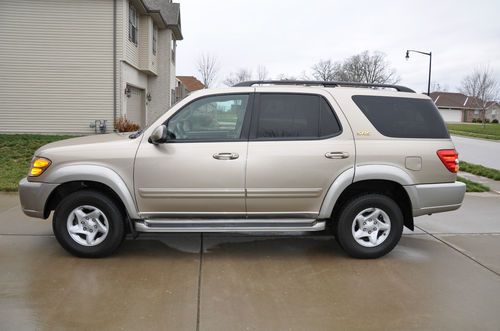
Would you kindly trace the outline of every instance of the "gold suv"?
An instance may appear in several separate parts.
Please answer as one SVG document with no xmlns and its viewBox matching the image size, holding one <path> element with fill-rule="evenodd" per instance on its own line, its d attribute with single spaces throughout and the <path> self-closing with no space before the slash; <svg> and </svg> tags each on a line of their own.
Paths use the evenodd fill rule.
<svg viewBox="0 0 500 331">
<path fill-rule="evenodd" d="M 32 217 L 47 218 L 54 209 L 53 228 L 56 238 L 65 249 L 78 256 L 98 257 L 110 254 L 121 244 L 126 233 L 162 232 L 277 232 L 332 231 L 341 247 L 352 257 L 375 258 L 390 252 L 399 241 L 404 226 L 413 230 L 413 217 L 458 209 L 464 197 L 465 185 L 455 181 L 458 168 L 458 156 L 442 118 L 430 99 L 403 86 L 309 81 L 255 81 L 242 83 L 232 88 L 204 90 L 194 93 L 176 105 L 143 130 L 130 134 L 96 135 L 51 143 L 36 151 L 28 177 L 20 181 L 20 198 L 24 212 Z"/>
</svg>

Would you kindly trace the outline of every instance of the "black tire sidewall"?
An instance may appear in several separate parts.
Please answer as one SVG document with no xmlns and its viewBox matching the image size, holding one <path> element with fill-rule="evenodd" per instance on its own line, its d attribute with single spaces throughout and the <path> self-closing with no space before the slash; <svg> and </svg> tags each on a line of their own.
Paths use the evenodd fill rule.
<svg viewBox="0 0 500 331">
<path fill-rule="evenodd" d="M 337 237 L 338 241 L 344 250 L 350 255 L 357 258 L 378 258 L 388 253 L 396 246 L 400 239 L 402 234 L 404 221 L 402 211 L 396 202 L 389 197 L 381 194 L 366 194 L 354 198 L 348 201 L 344 206 L 339 216 L 337 227 Z M 358 213 L 365 209 L 373 207 L 379 208 L 384 211 L 389 216 L 391 224 L 391 229 L 389 235 L 385 241 L 378 246 L 374 247 L 365 247 L 356 242 L 352 234 L 352 224 Z"/>
<path fill-rule="evenodd" d="M 83 190 L 71 194 L 64 198 L 56 208 L 53 219 L 53 228 L 54 234 L 59 243 L 69 252 L 74 255 L 81 257 L 103 257 L 108 255 L 117 249 L 122 242 L 125 234 L 123 216 L 119 209 L 113 201 L 105 195 L 99 192 L 90 190 Z M 93 206 L 101 210 L 105 215 L 109 224 L 109 228 L 107 236 L 104 241 L 95 246 L 83 246 L 72 239 L 67 229 L 67 219 L 70 213 L 76 208 L 83 205 L 88 205 Z"/>
</svg>

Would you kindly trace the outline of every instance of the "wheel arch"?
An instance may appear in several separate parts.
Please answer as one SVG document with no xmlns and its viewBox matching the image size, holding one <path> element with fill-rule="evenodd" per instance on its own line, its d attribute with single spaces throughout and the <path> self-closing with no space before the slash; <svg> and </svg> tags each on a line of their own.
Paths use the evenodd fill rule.
<svg viewBox="0 0 500 331">
<path fill-rule="evenodd" d="M 357 170 L 350 169 L 341 174 L 334 182 L 331 186 L 327 194 L 320 210 L 319 217 L 323 219 L 330 218 L 334 219 L 336 214 L 345 202 L 355 196 L 366 193 L 378 193 L 386 195 L 392 198 L 400 207 L 402 211 L 404 219 L 404 225 L 411 230 L 414 230 L 414 224 L 411 199 L 402 185 L 410 185 L 412 181 L 410 176 L 401 169 L 391 166 L 362 166 L 355 169 Z"/>
<path fill-rule="evenodd" d="M 107 195 L 119 204 L 119 205 L 131 219 L 138 219 L 139 217 L 133 197 L 127 186 L 121 177 L 114 171 L 106 167 L 93 165 L 73 165 L 60 168 L 50 174 L 46 181 L 59 184 L 51 193 L 45 204 L 44 213 L 44 217 L 47 218 L 51 210 L 55 209 L 64 196 L 79 190 L 90 188 L 100 191 Z"/>
</svg>

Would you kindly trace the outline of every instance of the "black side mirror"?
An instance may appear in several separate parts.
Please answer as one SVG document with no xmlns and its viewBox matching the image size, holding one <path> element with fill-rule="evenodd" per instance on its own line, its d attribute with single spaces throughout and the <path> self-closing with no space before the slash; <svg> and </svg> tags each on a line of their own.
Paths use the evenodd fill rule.
<svg viewBox="0 0 500 331">
<path fill-rule="evenodd" d="M 148 142 L 153 144 L 156 145 L 167 142 L 167 128 L 165 125 L 161 125 L 155 129 L 151 135 L 148 140 Z"/>
</svg>

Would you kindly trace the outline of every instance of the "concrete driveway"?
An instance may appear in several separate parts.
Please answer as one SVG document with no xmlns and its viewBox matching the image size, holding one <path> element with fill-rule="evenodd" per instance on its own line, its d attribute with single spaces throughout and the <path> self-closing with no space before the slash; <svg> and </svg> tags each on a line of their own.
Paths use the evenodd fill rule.
<svg viewBox="0 0 500 331">
<path fill-rule="evenodd" d="M 463 208 L 455 212 L 419 218 L 417 232 L 405 234 L 396 249 L 386 257 L 376 260 L 354 260 L 344 255 L 331 236 L 273 236 L 257 237 L 237 235 L 182 235 L 142 236 L 138 241 L 127 240 L 116 255 L 100 260 L 79 259 L 68 255 L 57 243 L 52 235 L 50 222 L 27 218 L 21 213 L 16 194 L 0 194 L 0 330 L 288 330 L 472 330 L 500 330 L 500 194 L 467 194 Z"/>
<path fill-rule="evenodd" d="M 500 170 L 500 141 L 487 140 L 483 139 L 477 139 L 460 136 L 452 136 L 452 139 L 459 154 L 459 159 L 470 163 L 483 165 L 484 166 Z"/>
</svg>

